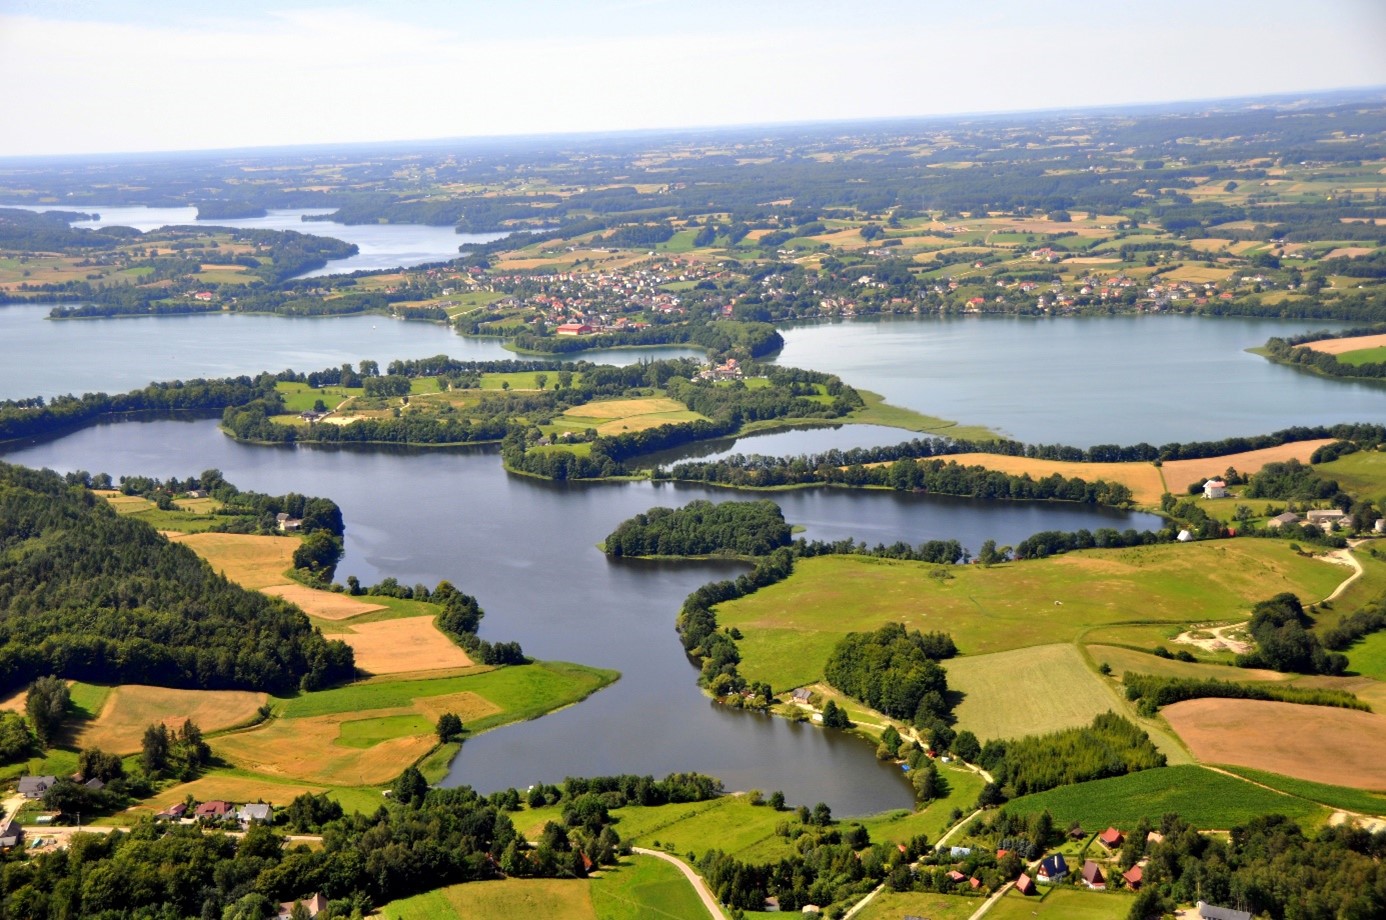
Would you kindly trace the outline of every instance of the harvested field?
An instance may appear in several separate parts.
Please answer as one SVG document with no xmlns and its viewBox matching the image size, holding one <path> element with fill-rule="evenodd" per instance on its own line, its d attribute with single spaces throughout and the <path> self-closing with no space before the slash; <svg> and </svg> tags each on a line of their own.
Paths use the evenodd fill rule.
<svg viewBox="0 0 1386 920">
<path fill-rule="evenodd" d="M 297 583 L 267 586 L 261 590 L 265 593 L 282 598 L 296 605 L 312 616 L 328 620 L 344 620 L 367 613 L 386 609 L 383 605 L 366 602 L 349 595 L 316 589 Z"/>
<path fill-rule="evenodd" d="M 248 722 L 255 716 L 257 709 L 268 701 L 268 694 L 244 691 L 185 690 L 131 684 L 112 688 L 95 720 L 81 725 L 74 734 L 71 745 L 81 748 L 98 748 L 110 752 L 127 754 L 139 751 L 143 733 L 149 725 L 162 722 L 174 729 L 190 718 L 206 733 Z"/>
<path fill-rule="evenodd" d="M 1304 343 L 1302 347 L 1329 354 L 1337 355 L 1353 351 L 1386 347 L 1386 334 L 1379 334 L 1344 338 L 1325 339 Z"/>
<path fill-rule="evenodd" d="M 1080 478 L 1088 481 L 1103 480 L 1125 484 L 1130 488 L 1136 501 L 1142 504 L 1158 505 L 1166 487 L 1160 469 L 1149 463 L 1084 463 L 1047 460 L 982 453 L 965 453 L 939 458 L 954 461 L 966 466 L 976 465 L 1013 475 L 1028 475 L 1037 480 L 1057 473 L 1066 478 Z"/>
<path fill-rule="evenodd" d="M 267 775 L 330 785 L 369 785 L 390 783 L 403 768 L 428 753 L 438 741 L 431 731 L 383 739 L 369 746 L 340 744 L 344 723 L 371 721 L 399 716 L 418 716 L 412 707 L 401 707 L 396 710 L 378 710 L 289 719 L 278 719 L 251 731 L 230 734 L 212 741 L 216 753 L 238 767 Z"/>
<path fill-rule="evenodd" d="M 1165 482 L 1172 493 L 1179 495 L 1185 493 L 1186 487 L 1195 481 L 1220 476 L 1231 466 L 1244 475 L 1259 471 L 1267 464 L 1295 459 L 1307 464 L 1314 451 L 1323 444 L 1332 443 L 1332 438 L 1289 443 L 1264 449 L 1200 459 L 1165 461 L 1161 468 Z"/>
<path fill-rule="evenodd" d="M 1095 716 L 1108 711 L 1123 712 L 1124 705 L 1112 689 L 1089 668 L 1075 645 L 1057 644 L 977 656 L 964 656 L 944 662 L 950 688 L 965 695 L 955 712 L 959 728 L 972 730 L 980 740 L 1005 739 L 1089 725 Z M 1027 688 L 1024 694 L 1014 692 L 1018 685 Z"/>
<path fill-rule="evenodd" d="M 473 664 L 467 654 L 440 631 L 429 617 L 403 618 L 351 625 L 348 632 L 332 635 L 352 646 L 358 668 L 375 675 L 394 674 L 427 670 L 467 667 Z"/>
<path fill-rule="evenodd" d="M 255 589 L 284 584 L 286 571 L 293 567 L 292 557 L 299 544 L 297 539 L 286 537 L 215 533 L 180 534 L 169 533 L 169 541 L 184 544 L 210 563 L 214 569 L 232 581 L 248 589 Z"/>
<path fill-rule="evenodd" d="M 1212 268 L 1197 264 L 1184 264 L 1167 273 L 1163 277 L 1168 279 L 1193 283 L 1218 282 L 1225 280 L 1233 273 L 1231 268 Z"/>
<path fill-rule="evenodd" d="M 1201 761 L 1242 766 L 1321 783 L 1371 790 L 1386 790 L 1386 716 L 1373 713 L 1267 701 L 1220 699 L 1197 699 L 1178 703 L 1161 710 L 1164 717 Z"/>
<path fill-rule="evenodd" d="M 1338 247 L 1326 254 L 1323 259 L 1349 258 L 1355 258 L 1372 254 L 1375 250 L 1370 247 L 1354 246 Z"/>
<path fill-rule="evenodd" d="M 651 397 L 645 398 L 621 399 L 591 402 L 574 408 L 570 413 L 586 418 L 615 419 L 657 413 L 688 410 L 685 405 L 667 397 Z"/>
</svg>

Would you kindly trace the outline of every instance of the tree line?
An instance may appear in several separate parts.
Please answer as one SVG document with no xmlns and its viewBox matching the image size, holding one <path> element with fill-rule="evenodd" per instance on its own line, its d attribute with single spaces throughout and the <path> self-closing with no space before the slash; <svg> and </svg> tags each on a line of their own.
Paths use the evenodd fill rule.
<svg viewBox="0 0 1386 920">
<path fill-rule="evenodd" d="M 993 775 L 996 783 L 982 795 L 1009 799 L 1061 786 L 1164 766 L 1166 759 L 1138 726 L 1118 714 L 1108 712 L 1097 716 L 1089 726 L 1068 729 L 1006 741 L 992 740 L 983 745 L 977 763 Z"/>
<path fill-rule="evenodd" d="M 1140 702 L 1142 714 L 1153 715 L 1158 709 L 1181 701 L 1203 698 L 1221 698 L 1275 701 L 1371 711 L 1371 707 L 1349 692 L 1324 688 L 1307 688 L 1283 686 L 1273 683 L 1246 684 L 1214 679 L 1174 678 L 1127 672 L 1121 677 L 1128 701 Z"/>
</svg>

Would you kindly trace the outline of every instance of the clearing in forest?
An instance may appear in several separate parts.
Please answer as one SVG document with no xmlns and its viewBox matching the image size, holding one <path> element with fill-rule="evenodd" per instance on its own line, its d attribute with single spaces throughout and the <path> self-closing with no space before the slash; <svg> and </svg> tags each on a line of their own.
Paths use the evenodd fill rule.
<svg viewBox="0 0 1386 920">
<path fill-rule="evenodd" d="M 220 690 L 191 690 L 129 684 L 115 687 L 108 694 L 104 704 L 94 720 L 81 724 L 74 733 L 71 745 L 78 748 L 99 748 L 108 752 L 127 754 L 139 751 L 144 731 L 150 724 L 162 722 L 175 730 L 188 718 L 206 733 L 249 722 L 268 700 L 268 695 L 260 692 Z"/>
</svg>

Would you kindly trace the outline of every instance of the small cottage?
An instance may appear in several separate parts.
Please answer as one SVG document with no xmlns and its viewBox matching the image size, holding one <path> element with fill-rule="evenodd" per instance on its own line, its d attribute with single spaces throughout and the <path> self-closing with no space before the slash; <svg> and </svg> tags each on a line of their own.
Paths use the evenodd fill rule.
<svg viewBox="0 0 1386 920">
<path fill-rule="evenodd" d="M 1122 844 L 1124 837 L 1120 831 L 1113 827 L 1110 827 L 1098 836 L 1099 842 L 1105 847 L 1110 850 L 1117 848 Z"/>
<path fill-rule="evenodd" d="M 1052 854 L 1041 861 L 1035 879 L 1042 884 L 1054 884 L 1060 882 L 1067 874 L 1069 870 L 1063 854 Z"/>
<path fill-rule="evenodd" d="M 1015 887 L 1021 894 L 1026 896 L 1034 894 L 1036 891 L 1035 883 L 1028 874 L 1021 874 L 1015 883 Z"/>
<path fill-rule="evenodd" d="M 1130 889 L 1138 891 L 1143 883 L 1143 868 L 1139 865 L 1137 865 L 1123 873 L 1123 878 Z"/>
<path fill-rule="evenodd" d="M 1204 484 L 1204 495 L 1205 499 L 1218 499 L 1227 497 L 1227 491 L 1226 482 L 1220 479 L 1209 479 Z"/>
<path fill-rule="evenodd" d="M 1105 890 L 1106 886 L 1105 877 L 1099 865 L 1091 860 L 1086 860 L 1081 870 L 1081 876 L 1085 885 L 1090 889 Z"/>
</svg>

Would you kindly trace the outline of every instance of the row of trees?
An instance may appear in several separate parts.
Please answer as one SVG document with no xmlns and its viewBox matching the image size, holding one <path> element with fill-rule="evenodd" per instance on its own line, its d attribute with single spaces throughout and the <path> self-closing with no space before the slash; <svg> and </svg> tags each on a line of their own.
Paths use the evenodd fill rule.
<svg viewBox="0 0 1386 920">
<path fill-rule="evenodd" d="M 1279 685 L 1275 683 L 1247 684 L 1211 679 L 1165 677 L 1128 672 L 1121 677 L 1127 699 L 1139 703 L 1143 714 L 1152 715 L 1160 708 L 1182 701 L 1201 698 L 1220 698 L 1266 700 L 1371 711 L 1371 707 L 1349 692 L 1325 688 L 1309 688 Z"/>
</svg>

